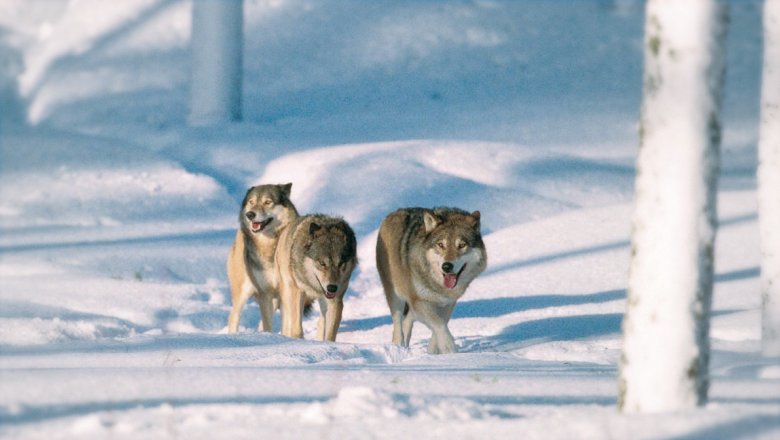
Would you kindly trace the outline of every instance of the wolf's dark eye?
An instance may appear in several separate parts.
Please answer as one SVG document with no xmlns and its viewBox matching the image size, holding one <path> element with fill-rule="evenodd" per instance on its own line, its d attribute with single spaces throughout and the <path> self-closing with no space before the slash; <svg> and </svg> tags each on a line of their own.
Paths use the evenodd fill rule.
<svg viewBox="0 0 780 440">
<path fill-rule="evenodd" d="M 327 268 L 327 263 L 324 261 L 320 261 L 318 262 L 320 266 L 320 267 L 325 268 Z"/>
<path fill-rule="evenodd" d="M 445 248 L 445 246 L 444 242 L 438 242 L 437 245 L 439 249 L 444 250 Z"/>
<path fill-rule="evenodd" d="M 269 207 L 273 205 L 273 201 L 271 200 L 265 200 L 263 203 L 264 206 Z"/>
<path fill-rule="evenodd" d="M 462 250 L 463 249 L 467 246 L 465 242 L 459 242 L 457 246 L 457 248 Z"/>
</svg>

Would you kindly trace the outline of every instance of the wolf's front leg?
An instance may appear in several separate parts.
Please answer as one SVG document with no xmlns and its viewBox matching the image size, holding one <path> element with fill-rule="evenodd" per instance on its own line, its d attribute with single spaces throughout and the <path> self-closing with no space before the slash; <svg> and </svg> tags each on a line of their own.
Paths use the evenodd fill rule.
<svg viewBox="0 0 780 440">
<path fill-rule="evenodd" d="M 281 296 L 282 300 L 282 335 L 295 338 L 303 338 L 302 322 L 302 318 L 304 298 L 303 292 L 298 289 L 291 286 L 285 286 Z"/>
<path fill-rule="evenodd" d="M 431 354 L 440 354 L 455 353 L 457 352 L 457 348 L 455 344 L 454 339 L 446 324 L 437 329 L 432 328 L 432 335 L 430 343 L 429 341 L 428 352 Z"/>
<path fill-rule="evenodd" d="M 269 332 L 273 332 L 273 315 L 275 308 L 273 299 L 269 293 L 261 292 L 256 297 L 258 303 L 261 316 L 261 322 L 259 327 L 261 327 L 262 331 Z"/>
<path fill-rule="evenodd" d="M 232 306 L 228 321 L 228 333 L 232 334 L 238 331 L 240 319 L 243 308 L 250 297 L 256 293 L 254 285 L 246 278 L 240 286 L 231 285 L 232 293 Z"/>
<path fill-rule="evenodd" d="M 454 341 L 454 338 L 448 327 L 448 323 L 454 309 L 455 303 L 453 303 L 448 305 L 437 307 L 436 308 L 437 317 L 441 323 L 441 326 L 438 332 L 434 332 L 434 336 L 436 336 L 438 348 L 438 352 L 443 354 L 448 353 L 455 353 L 458 351 Z"/>
<path fill-rule="evenodd" d="M 324 305 L 324 299 L 319 301 L 320 306 L 319 311 L 320 309 L 320 315 L 317 321 L 317 339 L 323 341 L 325 340 L 325 320 L 326 320 L 325 316 L 327 305 Z"/>
<path fill-rule="evenodd" d="M 321 340 L 335 341 L 337 332 L 341 321 L 343 308 L 343 301 L 339 298 L 332 300 L 328 300 L 324 298 L 319 298 L 320 312 L 320 316 L 318 320 L 317 331 L 318 338 Z"/>
<path fill-rule="evenodd" d="M 419 301 L 416 305 L 415 312 L 419 320 L 426 324 L 431 329 L 432 333 L 428 348 L 428 352 L 432 354 L 447 353 L 452 353 L 457 352 L 453 337 L 448 328 L 447 324 L 455 304 L 444 306 L 439 306 L 423 301 Z"/>
</svg>

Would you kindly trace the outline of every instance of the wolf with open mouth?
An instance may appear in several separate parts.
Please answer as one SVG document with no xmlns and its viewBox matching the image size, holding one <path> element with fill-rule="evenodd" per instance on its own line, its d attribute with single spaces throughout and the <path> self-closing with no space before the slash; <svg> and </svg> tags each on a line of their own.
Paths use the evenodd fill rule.
<svg viewBox="0 0 780 440">
<path fill-rule="evenodd" d="M 421 321 L 432 330 L 432 336 L 428 346 L 429 353 L 451 353 L 457 351 L 453 337 L 447 326 L 456 302 L 465 292 L 470 283 L 486 268 L 487 255 L 480 231 L 480 211 L 469 213 L 457 208 L 407 208 L 395 211 L 384 219 L 379 230 L 376 252 L 377 267 L 391 313 L 393 324 L 393 343 L 408 347 L 414 320 Z"/>
<path fill-rule="evenodd" d="M 278 289 L 278 280 L 275 263 L 275 253 L 280 234 L 299 216 L 290 198 L 292 183 L 281 185 L 262 185 L 253 187 L 248 190 L 242 203 L 239 215 L 239 226 L 235 240 L 227 261 L 227 271 L 231 288 L 232 306 L 228 322 L 228 333 L 234 333 L 238 330 L 241 312 L 249 297 L 255 297 L 260 309 L 262 331 L 273 331 L 273 313 L 278 307 L 279 298 Z"/>
<path fill-rule="evenodd" d="M 320 316 L 317 327 L 318 339 L 323 340 L 335 341 L 343 312 L 343 299 L 353 270 L 357 264 L 357 244 L 354 232 L 344 219 L 317 214 L 300 217 L 288 227 L 280 239 L 276 255 L 276 262 L 280 280 L 280 291 L 282 318 L 282 335 L 303 338 L 302 317 L 307 303 L 319 302 Z"/>
</svg>

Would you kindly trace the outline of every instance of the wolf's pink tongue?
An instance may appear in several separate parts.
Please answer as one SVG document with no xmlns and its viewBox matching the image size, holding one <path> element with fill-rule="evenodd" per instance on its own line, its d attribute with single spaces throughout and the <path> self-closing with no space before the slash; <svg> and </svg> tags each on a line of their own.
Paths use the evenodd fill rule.
<svg viewBox="0 0 780 440">
<path fill-rule="evenodd" d="M 252 228 L 256 230 L 261 228 L 261 223 L 259 222 L 252 222 Z"/>
<path fill-rule="evenodd" d="M 447 273 L 449 274 L 444 274 L 444 285 L 445 287 L 450 289 L 454 288 L 457 283 L 457 275 L 453 273 Z"/>
</svg>

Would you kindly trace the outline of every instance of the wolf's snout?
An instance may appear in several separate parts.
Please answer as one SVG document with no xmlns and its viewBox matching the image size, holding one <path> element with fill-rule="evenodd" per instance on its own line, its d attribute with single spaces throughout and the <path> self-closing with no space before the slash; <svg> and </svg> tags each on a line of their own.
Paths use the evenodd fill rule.
<svg viewBox="0 0 780 440">
<path fill-rule="evenodd" d="M 325 288 L 324 296 L 328 299 L 332 299 L 336 298 L 338 289 L 338 285 L 334 284 L 328 284 Z"/>
<path fill-rule="evenodd" d="M 442 271 L 445 273 L 450 273 L 453 271 L 454 267 L 454 265 L 453 264 L 449 262 L 446 262 L 442 264 Z"/>
<path fill-rule="evenodd" d="M 250 220 L 250 221 L 252 220 L 256 217 L 256 213 L 252 211 L 245 213 L 246 218 Z"/>
</svg>

